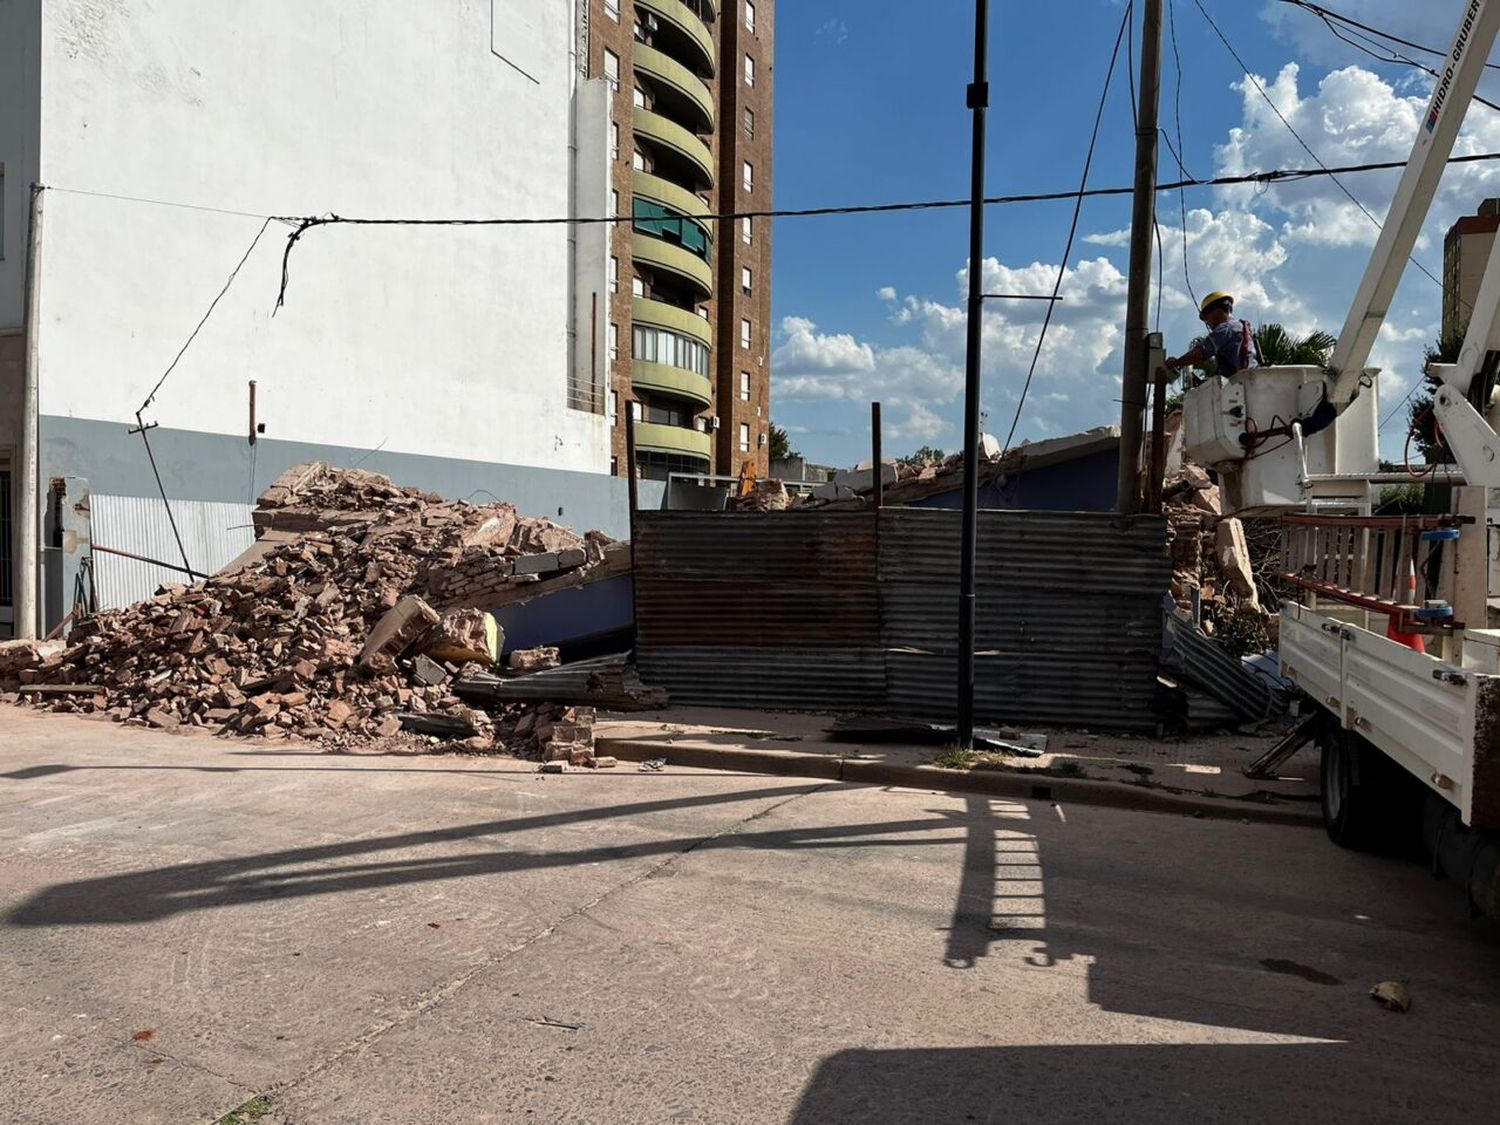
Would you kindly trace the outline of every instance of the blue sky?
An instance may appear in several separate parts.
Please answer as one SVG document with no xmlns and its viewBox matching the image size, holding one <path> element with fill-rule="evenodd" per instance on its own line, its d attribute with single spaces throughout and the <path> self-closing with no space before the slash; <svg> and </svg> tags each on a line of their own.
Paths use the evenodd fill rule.
<svg viewBox="0 0 1500 1125">
<path fill-rule="evenodd" d="M 773 420 L 790 430 L 794 446 L 814 459 L 845 465 L 868 455 L 868 401 L 886 403 L 887 449 L 900 454 L 926 443 L 951 450 L 960 444 L 967 213 L 956 211 L 777 221 L 774 252 Z M 972 3 L 936 0 L 918 8 L 888 0 L 797 0 L 778 5 L 775 203 L 781 208 L 962 197 L 968 193 L 970 119 L 963 102 L 972 64 Z M 1187 192 L 1187 257 L 1194 293 L 1231 288 L 1249 319 L 1338 332 L 1377 230 L 1327 179 L 1262 191 L 1202 188 Z M 1111 49 L 1126 6 L 1116 0 L 992 0 L 988 195 L 1070 189 L 1077 185 Z M 1338 42 L 1314 16 L 1279 0 L 1201 0 L 1281 111 L 1328 165 L 1406 158 L 1429 87 L 1427 77 L 1404 66 L 1378 63 Z M 1086 201 L 1056 317 L 1014 440 L 1041 438 L 1117 421 L 1129 199 Z M 1245 77 L 1192 0 L 1169 0 L 1181 61 L 1183 158 L 1195 177 L 1313 163 Z M 988 208 L 985 287 L 1010 292 L 1051 292 L 1071 218 L 1071 202 Z M 1006 436 L 1036 340 L 1043 303 L 992 305 L 986 313 L 986 429 Z M 1410 267 L 1375 355 L 1387 410 L 1408 391 L 1440 319 L 1440 288 Z M 1445 50 L 1464 0 L 1328 0 L 1328 8 Z M 1177 195 L 1159 197 L 1166 275 L 1160 318 L 1170 352 L 1184 351 L 1197 325 L 1183 277 L 1183 219 Z M 1500 166 L 1479 163 L 1449 170 L 1416 257 L 1440 276 L 1442 235 L 1453 220 L 1500 190 Z M 1133 167 L 1133 128 L 1123 57 L 1115 75 L 1091 178 L 1091 186 L 1129 185 Z M 1375 216 L 1385 215 L 1397 173 L 1350 175 L 1344 183 Z M 1500 151 L 1500 113 L 1474 108 L 1459 151 Z M 1162 123 L 1176 143 L 1176 66 L 1169 36 L 1164 51 Z M 1399 412 L 1381 433 L 1388 454 L 1398 454 L 1405 429 Z M 1159 175 L 1175 180 L 1176 164 L 1164 144 Z"/>
</svg>

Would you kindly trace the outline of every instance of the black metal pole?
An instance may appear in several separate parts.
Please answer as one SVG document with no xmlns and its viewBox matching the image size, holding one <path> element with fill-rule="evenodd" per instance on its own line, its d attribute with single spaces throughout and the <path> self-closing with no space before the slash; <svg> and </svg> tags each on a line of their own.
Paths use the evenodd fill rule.
<svg viewBox="0 0 1500 1125">
<path fill-rule="evenodd" d="M 967 90 L 967 104 L 973 115 L 971 214 L 967 317 L 966 378 L 964 417 L 964 487 L 961 554 L 957 704 L 957 742 L 962 748 L 972 748 L 974 727 L 977 537 L 982 333 L 986 112 L 989 100 L 987 73 L 989 0 L 976 0 L 974 81 Z"/>
<path fill-rule="evenodd" d="M 881 403 L 872 401 L 871 406 L 873 491 L 874 506 L 877 510 L 883 507 L 883 441 L 881 415 Z"/>
</svg>

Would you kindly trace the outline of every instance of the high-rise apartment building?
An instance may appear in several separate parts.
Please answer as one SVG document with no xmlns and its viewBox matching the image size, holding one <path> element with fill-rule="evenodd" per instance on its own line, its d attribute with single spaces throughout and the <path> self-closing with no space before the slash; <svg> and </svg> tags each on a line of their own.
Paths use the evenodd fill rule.
<svg viewBox="0 0 1500 1125">
<path fill-rule="evenodd" d="M 774 0 L 588 0 L 586 56 L 591 77 L 605 77 L 614 89 L 610 126 L 614 213 L 630 219 L 615 226 L 610 251 L 608 337 L 615 471 L 625 471 L 627 420 L 635 414 L 638 463 L 643 476 L 663 480 L 670 472 L 737 474 L 747 460 L 762 474 L 769 468 L 771 224 L 751 217 L 716 223 L 707 217 L 770 210 L 772 175 Z"/>
<path fill-rule="evenodd" d="M 1444 261 L 1442 333 L 1446 339 L 1466 329 L 1495 238 L 1500 228 L 1500 199 L 1491 198 L 1482 202 L 1475 215 L 1461 217 L 1447 232 L 1444 244 Z"/>
</svg>

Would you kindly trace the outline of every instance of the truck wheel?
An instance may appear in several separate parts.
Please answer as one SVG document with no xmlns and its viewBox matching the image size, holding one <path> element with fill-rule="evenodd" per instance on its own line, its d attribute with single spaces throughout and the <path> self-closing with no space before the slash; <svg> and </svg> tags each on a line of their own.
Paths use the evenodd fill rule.
<svg viewBox="0 0 1500 1125">
<path fill-rule="evenodd" d="M 1421 806 L 1404 771 L 1372 745 L 1355 733 L 1331 727 L 1320 738 L 1321 757 L 1320 768 L 1323 821 L 1329 838 L 1339 846 L 1355 850 L 1403 851 L 1412 843 L 1418 824 Z"/>
</svg>

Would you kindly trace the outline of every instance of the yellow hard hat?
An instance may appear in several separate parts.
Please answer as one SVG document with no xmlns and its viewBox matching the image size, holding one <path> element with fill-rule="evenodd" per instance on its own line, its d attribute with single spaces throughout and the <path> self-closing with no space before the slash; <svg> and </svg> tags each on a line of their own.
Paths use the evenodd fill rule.
<svg viewBox="0 0 1500 1125">
<path fill-rule="evenodd" d="M 1215 305 L 1222 301 L 1228 301 L 1232 304 L 1234 299 L 1232 295 L 1225 291 L 1215 291 L 1206 296 L 1200 303 L 1200 316 L 1204 315 Z"/>
</svg>

